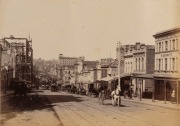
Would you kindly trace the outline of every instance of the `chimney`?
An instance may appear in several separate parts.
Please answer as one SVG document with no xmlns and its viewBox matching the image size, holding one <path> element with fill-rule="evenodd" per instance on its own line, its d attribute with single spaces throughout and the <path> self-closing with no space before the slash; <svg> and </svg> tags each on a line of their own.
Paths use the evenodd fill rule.
<svg viewBox="0 0 180 126">
<path fill-rule="evenodd" d="M 139 50 L 140 48 L 140 42 L 136 42 L 136 49 Z"/>
<path fill-rule="evenodd" d="M 59 59 L 63 57 L 63 54 L 59 54 Z"/>
</svg>

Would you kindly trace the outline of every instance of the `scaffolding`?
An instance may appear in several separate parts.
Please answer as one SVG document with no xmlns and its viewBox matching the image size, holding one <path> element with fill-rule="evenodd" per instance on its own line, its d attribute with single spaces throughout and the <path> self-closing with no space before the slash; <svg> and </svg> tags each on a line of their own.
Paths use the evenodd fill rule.
<svg viewBox="0 0 180 126">
<path fill-rule="evenodd" d="M 18 81 L 23 81 L 30 85 L 32 84 L 33 65 L 33 54 L 32 43 L 32 39 L 28 38 L 30 39 L 24 38 L 16 38 L 12 36 L 8 37 L 10 38 L 6 37 L 2 39 L 4 40 L 2 41 L 10 43 L 11 49 L 15 51 L 15 80 Z"/>
</svg>

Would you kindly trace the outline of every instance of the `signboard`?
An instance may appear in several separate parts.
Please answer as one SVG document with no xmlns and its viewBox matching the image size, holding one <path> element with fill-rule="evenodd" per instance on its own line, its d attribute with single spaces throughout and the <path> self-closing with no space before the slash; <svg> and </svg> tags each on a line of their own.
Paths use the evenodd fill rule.
<svg viewBox="0 0 180 126">
<path fill-rule="evenodd" d="M 161 54 L 161 57 L 168 57 L 172 56 L 172 51 L 171 53 L 167 53 Z"/>
</svg>

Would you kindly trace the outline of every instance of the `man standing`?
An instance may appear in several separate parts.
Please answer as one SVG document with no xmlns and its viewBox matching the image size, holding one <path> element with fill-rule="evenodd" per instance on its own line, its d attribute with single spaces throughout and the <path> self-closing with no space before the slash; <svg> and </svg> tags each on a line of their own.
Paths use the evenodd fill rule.
<svg viewBox="0 0 180 126">
<path fill-rule="evenodd" d="M 175 101 L 175 90 L 173 90 L 171 96 L 171 100 L 173 104 Z"/>
</svg>

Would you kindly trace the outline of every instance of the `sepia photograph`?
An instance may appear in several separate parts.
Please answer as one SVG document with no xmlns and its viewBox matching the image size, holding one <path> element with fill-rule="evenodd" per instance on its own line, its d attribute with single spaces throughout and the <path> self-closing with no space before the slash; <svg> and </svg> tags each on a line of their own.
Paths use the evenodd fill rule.
<svg viewBox="0 0 180 126">
<path fill-rule="evenodd" d="M 0 126 L 180 126 L 180 0 L 0 0 Z"/>
</svg>

